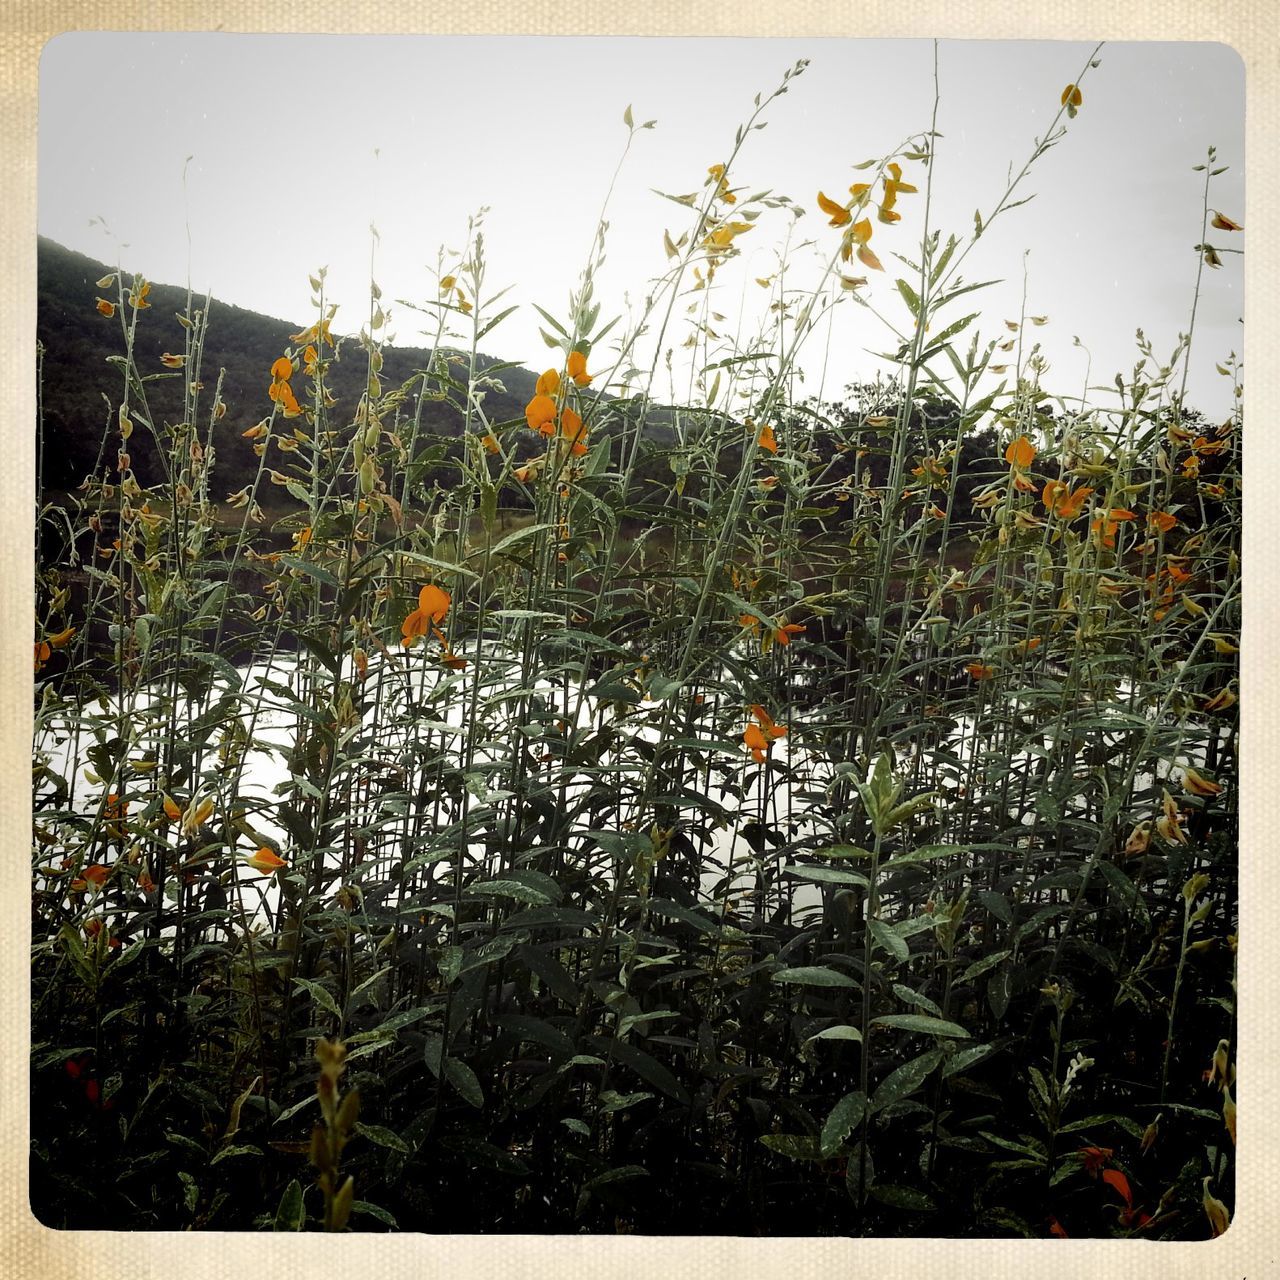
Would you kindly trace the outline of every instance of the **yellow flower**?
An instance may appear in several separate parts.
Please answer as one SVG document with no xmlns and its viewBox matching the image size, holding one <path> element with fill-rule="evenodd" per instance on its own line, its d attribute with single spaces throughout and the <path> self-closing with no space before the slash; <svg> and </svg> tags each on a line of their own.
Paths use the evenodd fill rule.
<svg viewBox="0 0 1280 1280">
<path fill-rule="evenodd" d="M 1061 105 L 1077 108 L 1082 105 L 1082 94 L 1078 87 L 1074 83 L 1068 85 L 1063 91 L 1060 99 Z"/>
</svg>

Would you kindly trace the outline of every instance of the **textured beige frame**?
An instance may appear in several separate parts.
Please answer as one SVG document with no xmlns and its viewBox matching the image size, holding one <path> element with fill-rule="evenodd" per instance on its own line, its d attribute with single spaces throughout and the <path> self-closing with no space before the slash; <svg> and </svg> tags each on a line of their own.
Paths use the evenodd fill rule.
<svg viewBox="0 0 1280 1280">
<path fill-rule="evenodd" d="M 406 0 L 347 0 L 340 8 L 313 0 L 124 0 L 0 0 L 0 281 L 0 411 L 0 617 L 15 624 L 0 630 L 0 850 L 5 872 L 0 907 L 0 1026 L 10 1039 L 0 1051 L 0 1277 L 307 1276 L 320 1280 L 361 1269 L 386 1277 L 591 1280 L 657 1276 L 777 1276 L 797 1280 L 852 1276 L 1019 1277 L 1159 1277 L 1234 1280 L 1280 1273 L 1280 1234 L 1274 1227 L 1271 1180 L 1280 1172 L 1277 1035 L 1268 1015 L 1268 974 L 1280 959 L 1273 916 L 1280 851 L 1268 836 L 1266 774 L 1280 757 L 1276 723 L 1280 671 L 1268 670 L 1280 631 L 1280 540 L 1274 532 L 1280 427 L 1264 418 L 1280 404 L 1280 371 L 1259 356 L 1280 333 L 1272 310 L 1280 237 L 1276 222 L 1280 24 L 1273 0 L 1077 0 L 1067 8 L 1043 5 L 1027 16 L 995 0 L 872 0 L 858 5 L 831 0 L 762 0 L 578 4 L 485 0 L 452 7 Z M 31 719 L 30 620 L 34 607 L 31 567 L 35 399 L 36 114 L 38 61 L 44 42 L 64 30 L 173 30 L 267 32 L 925 38 L 1220 41 L 1235 47 L 1246 64 L 1246 401 L 1252 413 L 1246 444 L 1244 556 L 1247 569 L 1242 684 L 1243 793 L 1241 840 L 1243 947 L 1240 953 L 1240 1160 L 1235 1223 L 1222 1239 L 1198 1244 L 1086 1241 L 997 1241 L 699 1238 L 571 1236 L 265 1236 L 249 1233 L 52 1232 L 34 1221 L 27 1204 L 29 774 L 25 771 Z"/>
</svg>

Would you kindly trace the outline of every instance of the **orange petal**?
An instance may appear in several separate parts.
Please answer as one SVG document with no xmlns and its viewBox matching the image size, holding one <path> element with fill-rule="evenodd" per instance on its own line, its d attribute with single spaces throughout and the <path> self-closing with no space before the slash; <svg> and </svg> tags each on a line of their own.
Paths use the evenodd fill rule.
<svg viewBox="0 0 1280 1280">
<path fill-rule="evenodd" d="M 451 601 L 451 595 L 434 584 L 427 584 L 420 589 L 418 610 L 435 622 L 441 622 L 447 614 Z"/>
<path fill-rule="evenodd" d="M 547 393 L 539 392 L 526 406 L 526 419 L 529 426 L 532 430 L 539 430 L 547 424 L 554 421 L 556 414 L 556 408 L 554 400 Z"/>
<path fill-rule="evenodd" d="M 1012 466 L 1022 469 L 1029 467 L 1037 455 L 1036 449 L 1025 435 L 1021 435 L 1009 444 L 1004 453 L 1005 460 Z"/>
<path fill-rule="evenodd" d="M 282 356 L 275 361 L 271 367 L 271 375 L 274 380 L 287 382 L 291 377 L 293 370 L 292 362 L 286 357 Z"/>
<path fill-rule="evenodd" d="M 883 267 L 874 253 L 864 244 L 859 247 L 857 251 L 857 257 L 868 268 L 882 271 Z"/>
<path fill-rule="evenodd" d="M 256 850 L 254 854 L 245 859 L 246 865 L 263 874 L 269 875 L 287 866 L 286 862 L 270 849 L 264 846 Z"/>
<path fill-rule="evenodd" d="M 558 392 L 560 384 L 560 375 L 555 369 L 548 369 L 538 378 L 535 390 L 537 395 L 554 397 Z"/>
<path fill-rule="evenodd" d="M 586 357 L 584 353 L 576 350 L 569 353 L 567 364 L 567 374 L 580 387 L 587 386 L 592 380 L 592 376 L 586 372 Z"/>
<path fill-rule="evenodd" d="M 845 225 L 852 219 L 849 211 L 826 196 L 820 190 L 817 194 L 817 202 L 821 210 L 830 217 L 830 226 L 837 227 Z"/>
</svg>

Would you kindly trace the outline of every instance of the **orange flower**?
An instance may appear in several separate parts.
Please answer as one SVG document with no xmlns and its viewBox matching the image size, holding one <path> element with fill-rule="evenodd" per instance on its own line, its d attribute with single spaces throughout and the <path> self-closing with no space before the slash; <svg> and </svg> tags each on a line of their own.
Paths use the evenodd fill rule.
<svg viewBox="0 0 1280 1280">
<path fill-rule="evenodd" d="M 526 420 L 530 429 L 549 434 L 542 429 L 554 421 L 556 416 L 556 408 L 554 400 L 544 392 L 538 392 L 526 406 Z"/>
<path fill-rule="evenodd" d="M 1186 845 L 1190 843 L 1181 828 L 1179 807 L 1167 790 L 1162 788 L 1162 815 L 1156 822 L 1156 829 L 1163 839 L 1171 843 Z"/>
<path fill-rule="evenodd" d="M 892 189 L 895 193 L 899 192 L 908 194 L 917 193 L 917 188 L 913 185 L 901 181 L 902 171 L 900 166 L 896 162 L 892 162 L 887 165 L 890 177 L 883 181 L 887 191 Z"/>
<path fill-rule="evenodd" d="M 138 287 L 129 291 L 128 297 L 131 306 L 135 309 L 148 309 L 151 305 L 147 298 L 151 288 L 149 283 L 141 281 Z"/>
<path fill-rule="evenodd" d="M 47 641 L 42 640 L 34 643 L 34 668 L 37 673 L 49 659 L 51 655 L 51 648 Z"/>
<path fill-rule="evenodd" d="M 777 453 L 777 442 L 772 427 L 767 424 L 761 428 L 757 440 L 757 444 L 759 448 L 775 454 Z"/>
<path fill-rule="evenodd" d="M 751 751 L 756 763 L 763 763 L 773 740 L 787 736 L 787 727 L 776 724 L 762 706 L 754 704 L 751 709 L 751 714 L 757 723 L 748 725 L 743 735 L 744 743 Z"/>
<path fill-rule="evenodd" d="M 1049 480 L 1044 486 L 1042 497 L 1045 507 L 1060 519 L 1071 521 L 1079 517 L 1085 504 L 1094 491 L 1092 487 L 1082 486 L 1071 492 L 1069 485 L 1059 480 Z"/>
<path fill-rule="evenodd" d="M 773 632 L 776 643 L 785 646 L 791 643 L 791 636 L 805 633 L 807 628 L 801 625 L 786 623 L 784 619 L 779 628 Z"/>
<path fill-rule="evenodd" d="M 451 601 L 450 594 L 433 584 L 426 584 L 420 590 L 418 607 L 407 616 L 402 625 L 402 645 L 408 649 L 418 637 L 424 636 L 436 629 L 435 624 L 442 622 L 447 614 Z"/>
<path fill-rule="evenodd" d="M 1221 690 L 1202 704 L 1205 711 L 1214 712 L 1228 709 L 1238 701 L 1236 694 L 1228 687 Z"/>
<path fill-rule="evenodd" d="M 1169 532 L 1178 522 L 1178 517 L 1163 511 L 1150 512 L 1147 519 L 1148 527 L 1163 533 Z"/>
<path fill-rule="evenodd" d="M 1240 231 L 1244 229 L 1242 225 L 1237 223 L 1220 212 L 1215 209 L 1213 218 L 1210 225 L 1216 229 L 1232 231 Z"/>
<path fill-rule="evenodd" d="M 844 226 L 851 221 L 851 213 L 842 206 L 825 196 L 820 190 L 817 194 L 817 202 L 821 210 L 830 217 L 830 225 L 834 227 Z"/>
<path fill-rule="evenodd" d="M 162 809 L 167 819 L 171 821 L 179 821 L 182 816 L 182 809 L 171 796 L 166 793 L 162 793 Z"/>
<path fill-rule="evenodd" d="M 593 375 L 588 374 L 586 370 L 586 356 L 583 352 L 575 350 L 569 353 L 567 364 L 567 375 L 580 387 L 585 387 L 592 381 Z"/>
<path fill-rule="evenodd" d="M 496 454 L 500 452 L 500 448 L 499 443 L 496 438 L 491 432 L 482 437 L 481 442 L 485 450 L 491 454 Z"/>
<path fill-rule="evenodd" d="M 566 407 L 561 413 L 560 430 L 561 435 L 575 445 L 585 438 L 585 434 L 581 417 L 572 408 Z"/>
<path fill-rule="evenodd" d="M 287 863 L 268 847 L 262 846 L 245 859 L 246 865 L 265 875 L 272 875 L 277 871 L 287 867 Z"/>
<path fill-rule="evenodd" d="M 965 669 L 973 680 L 978 681 L 991 679 L 994 675 L 994 669 L 990 666 L 978 662 L 974 662 L 966 665 Z"/>
<path fill-rule="evenodd" d="M 185 355 L 177 355 L 166 352 L 160 356 L 161 363 L 170 368 L 179 369 L 184 366 L 186 359 Z"/>
<path fill-rule="evenodd" d="M 1191 767 L 1186 767 L 1184 771 L 1183 784 L 1186 791 L 1193 795 L 1204 798 L 1209 798 L 1219 795 L 1223 790 L 1223 785 L 1207 778 Z"/>
<path fill-rule="evenodd" d="M 317 342 L 326 343 L 331 347 L 335 345 L 330 330 L 330 318 L 325 318 L 301 332 L 297 334 L 290 335 L 289 342 L 308 344 Z M 336 311 L 336 307 L 330 308 L 330 314 Z"/>
<path fill-rule="evenodd" d="M 555 369 L 547 369 L 537 380 L 535 391 L 536 395 L 542 395 L 553 397 L 558 394 L 560 383 L 560 375 Z"/>
<path fill-rule="evenodd" d="M 1096 1177 L 1102 1167 L 1113 1156 L 1113 1149 L 1091 1146 L 1077 1150 L 1077 1154 L 1082 1157 L 1082 1164 L 1084 1171 Z"/>
<path fill-rule="evenodd" d="M 114 304 L 99 297 L 96 301 L 96 308 L 99 313 L 108 318 L 113 317 L 116 309 Z"/>
<path fill-rule="evenodd" d="M 1073 84 L 1068 85 L 1063 91 L 1061 97 L 1061 105 L 1077 108 L 1082 105 L 1082 94 L 1077 85 Z"/>
<path fill-rule="evenodd" d="M 290 380 L 293 372 L 293 366 L 289 358 L 282 356 L 273 362 L 270 372 L 273 380 L 286 382 Z"/>
<path fill-rule="evenodd" d="M 1024 470 L 1029 467 L 1037 455 L 1037 451 L 1027 436 L 1021 435 L 1008 445 L 1004 454 L 1005 461 L 1012 467 L 1019 470 Z"/>
</svg>

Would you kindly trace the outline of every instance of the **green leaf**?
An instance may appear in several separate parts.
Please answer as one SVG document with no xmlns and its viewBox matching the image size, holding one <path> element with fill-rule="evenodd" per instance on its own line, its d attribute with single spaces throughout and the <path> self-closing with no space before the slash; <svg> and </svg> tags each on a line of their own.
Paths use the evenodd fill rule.
<svg viewBox="0 0 1280 1280">
<path fill-rule="evenodd" d="M 341 1011 L 332 994 L 317 981 L 303 978 L 293 978 L 294 984 L 310 993 L 319 1005 L 339 1019 L 342 1017 Z"/>
<path fill-rule="evenodd" d="M 600 1188 L 621 1181 L 650 1176 L 649 1171 L 638 1165 L 627 1165 L 606 1171 L 594 1177 L 584 1184 L 580 1193 L 575 1211 L 575 1216 L 581 1216 L 594 1193 Z"/>
<path fill-rule="evenodd" d="M 377 1145 L 404 1154 L 411 1154 L 411 1147 L 393 1131 L 382 1126 L 370 1125 L 358 1122 L 355 1127 L 355 1133 L 367 1139 Z"/>
<path fill-rule="evenodd" d="M 507 878 L 491 880 L 469 886 L 464 892 L 469 896 L 483 897 L 490 896 L 503 896 L 534 905 L 556 905 L 560 899 L 560 889 L 552 880 L 551 884 L 554 894 L 545 887 L 531 883 L 524 879 L 517 880 L 514 873 Z"/>
<path fill-rule="evenodd" d="M 857 1027 L 846 1024 L 842 1024 L 829 1027 L 807 1038 L 806 1044 L 816 1040 L 828 1040 L 861 1042 L 862 1038 L 861 1032 Z"/>
<path fill-rule="evenodd" d="M 248 1145 L 235 1145 L 224 1147 L 215 1154 L 209 1162 L 210 1166 L 215 1165 L 226 1159 L 241 1155 L 253 1155 L 261 1158 L 264 1154 L 258 1146 Z"/>
<path fill-rule="evenodd" d="M 614 1058 L 629 1068 L 647 1082 L 677 1101 L 687 1106 L 690 1101 L 688 1093 L 669 1069 L 651 1055 L 634 1046 L 615 1039 L 611 1041 L 604 1037 L 592 1037 L 593 1042 L 605 1053 L 611 1053 Z"/>
<path fill-rule="evenodd" d="M 394 1230 L 398 1229 L 398 1225 L 393 1215 L 388 1211 L 380 1206 L 361 1200 L 353 1200 L 350 1210 L 352 1214 L 361 1214 L 372 1217 Z"/>
<path fill-rule="evenodd" d="M 961 1050 L 953 1055 L 944 1063 L 941 1074 L 945 1078 L 962 1072 L 969 1067 L 997 1052 L 997 1047 L 989 1044 L 983 1044 Z"/>
<path fill-rule="evenodd" d="M 912 287 L 904 279 L 897 279 L 896 284 L 897 288 L 912 313 L 913 317 L 919 317 L 920 300 Z"/>
<path fill-rule="evenodd" d="M 542 523 L 530 525 L 514 531 L 506 536 L 491 550 L 490 555 L 509 554 L 510 548 L 521 542 L 525 541 L 539 533 L 552 529 L 557 526 L 553 523 Z"/>
<path fill-rule="evenodd" d="M 873 918 L 869 922 L 869 929 L 877 944 L 900 964 L 909 961 L 910 951 L 907 942 L 900 937 L 894 930 L 881 920 Z"/>
<path fill-rule="evenodd" d="M 933 1049 L 922 1054 L 899 1067 L 883 1080 L 876 1089 L 871 1100 L 871 1111 L 875 1113 L 915 1092 L 945 1056 L 941 1049 Z"/>
<path fill-rule="evenodd" d="M 300 1231 L 305 1223 L 305 1211 L 302 1186 L 298 1180 L 294 1179 L 287 1186 L 279 1202 L 274 1221 L 273 1230 L 277 1232 L 288 1231 Z"/>
<path fill-rule="evenodd" d="M 451 1057 L 444 1061 L 444 1075 L 457 1091 L 469 1104 L 478 1109 L 483 1109 L 485 1102 L 483 1091 L 477 1076 L 470 1066 L 456 1058 Z"/>
<path fill-rule="evenodd" d="M 802 985 L 822 987 L 856 988 L 858 983 L 849 976 L 824 967 L 808 966 L 794 968 L 776 972 L 772 976 L 772 981 L 778 983 L 792 983 Z"/>
<path fill-rule="evenodd" d="M 782 1134 L 761 1135 L 760 1142 L 771 1150 L 794 1160 L 816 1161 L 824 1158 L 817 1138 L 810 1135 Z"/>
<path fill-rule="evenodd" d="M 924 1212 L 936 1210 L 936 1206 L 929 1196 L 916 1189 L 895 1184 L 877 1183 L 870 1188 L 870 1195 L 875 1199 L 889 1206 L 915 1212 Z"/>
<path fill-rule="evenodd" d="M 341 587 L 339 580 L 328 570 L 308 560 L 303 560 L 293 556 L 281 555 L 279 563 L 289 569 L 297 570 L 318 581 L 337 590 Z"/>
<path fill-rule="evenodd" d="M 784 868 L 783 874 L 789 877 L 813 883 L 866 887 L 869 883 L 867 878 L 861 874 L 836 868 L 791 865 Z"/>
<path fill-rule="evenodd" d="M 955 1038 L 971 1038 L 971 1033 L 954 1022 L 921 1014 L 891 1014 L 879 1016 L 873 1019 L 874 1024 L 896 1029 Z"/>
<path fill-rule="evenodd" d="M 847 1094 L 835 1104 L 824 1123 L 820 1137 L 820 1154 L 825 1157 L 834 1153 L 861 1122 L 867 1106 L 867 1097 L 860 1091 L 854 1091 Z"/>
<path fill-rule="evenodd" d="M 1011 955 L 1011 950 L 1003 949 L 992 953 L 970 964 L 960 976 L 961 983 L 970 981 L 993 968 Z"/>
</svg>

